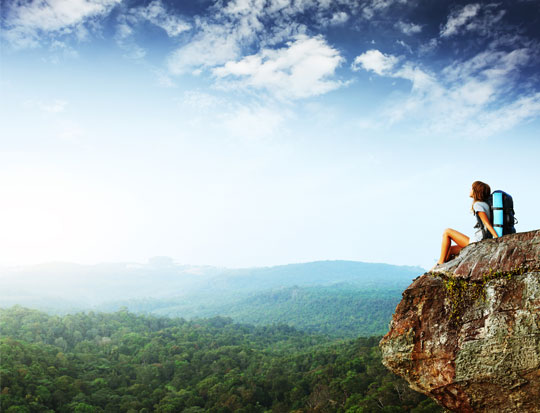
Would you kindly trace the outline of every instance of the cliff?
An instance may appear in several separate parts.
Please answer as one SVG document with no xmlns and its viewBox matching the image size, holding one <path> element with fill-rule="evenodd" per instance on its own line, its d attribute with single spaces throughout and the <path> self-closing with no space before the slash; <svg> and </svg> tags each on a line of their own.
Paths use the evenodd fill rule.
<svg viewBox="0 0 540 413">
<path fill-rule="evenodd" d="M 397 306 L 388 332 L 380 342 L 385 366 L 408 381 L 412 388 L 432 398 L 449 410 L 460 412 L 540 412 L 540 230 L 514 234 L 469 245 L 454 259 L 437 268 L 433 273 L 426 273 L 418 278 L 404 291 L 402 300 Z"/>
</svg>

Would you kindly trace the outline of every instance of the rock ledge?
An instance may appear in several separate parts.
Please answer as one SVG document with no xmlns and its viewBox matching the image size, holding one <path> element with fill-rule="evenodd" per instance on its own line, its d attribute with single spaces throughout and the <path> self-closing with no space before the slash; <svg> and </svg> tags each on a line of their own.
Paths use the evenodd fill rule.
<svg viewBox="0 0 540 413">
<path fill-rule="evenodd" d="M 380 342 L 385 366 L 408 381 L 412 388 L 427 395 L 449 410 L 460 412 L 540 412 L 540 229 L 472 244 L 463 249 L 458 257 L 440 267 L 433 273 L 427 273 L 418 278 L 405 290 L 393 316 L 389 331 Z"/>
</svg>

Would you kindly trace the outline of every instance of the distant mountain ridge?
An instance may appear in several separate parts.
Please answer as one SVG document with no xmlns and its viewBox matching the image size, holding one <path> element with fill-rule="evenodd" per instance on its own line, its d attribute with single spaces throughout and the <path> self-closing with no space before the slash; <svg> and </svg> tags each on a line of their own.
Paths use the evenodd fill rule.
<svg viewBox="0 0 540 413">
<path fill-rule="evenodd" d="M 387 330 L 389 321 L 394 310 L 401 297 L 402 289 L 362 289 L 350 284 L 337 284 L 329 286 L 290 287 L 247 294 L 231 295 L 224 296 L 218 301 L 198 297 L 187 301 L 181 300 L 152 300 L 128 302 L 105 307 L 105 311 L 115 311 L 123 307 L 135 312 L 140 312 L 163 316 L 180 316 L 186 318 L 206 318 L 220 315 L 229 317 L 238 322 L 256 325 L 287 324 L 305 331 L 328 334 L 334 336 L 351 338 L 359 336 L 368 336 L 379 335 Z"/>
<path fill-rule="evenodd" d="M 332 261 L 320 261 L 298 264 L 292 264 L 260 268 L 227 270 L 222 274 L 211 279 L 207 286 L 217 288 L 232 288 L 245 291 L 255 285 L 257 289 L 296 286 L 332 285 L 338 283 L 353 283 L 368 287 L 394 286 L 403 282 L 403 278 L 409 276 L 411 280 L 419 274 L 424 272 L 424 268 L 409 266 L 396 266 L 388 264 L 358 262 L 354 261 L 336 260 Z"/>
<path fill-rule="evenodd" d="M 178 265 L 166 257 L 158 257 L 147 264 L 119 263 L 88 265 L 57 263 L 0 270 L 0 306 L 7 307 L 17 304 L 54 313 L 65 313 L 90 310 L 99 311 L 115 311 L 123 307 L 135 312 L 191 318 L 212 317 L 218 315 L 228 316 L 238 321 L 261 325 L 279 323 L 286 323 L 303 329 L 348 337 L 383 333 L 402 292 L 424 269 L 417 267 L 338 260 L 253 268 L 232 269 L 207 266 Z"/>
</svg>

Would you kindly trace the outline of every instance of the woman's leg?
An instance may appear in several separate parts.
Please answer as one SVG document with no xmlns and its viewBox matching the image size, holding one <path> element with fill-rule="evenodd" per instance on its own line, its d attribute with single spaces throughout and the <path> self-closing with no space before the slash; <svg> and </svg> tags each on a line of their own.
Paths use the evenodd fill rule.
<svg viewBox="0 0 540 413">
<path fill-rule="evenodd" d="M 458 253 L 460 250 L 469 244 L 469 237 L 453 229 L 448 228 L 443 232 L 443 236 L 441 250 L 441 254 L 439 260 L 436 264 L 440 264 L 445 263 L 449 255 Z M 458 246 L 452 246 L 451 243 L 453 240 Z"/>
<path fill-rule="evenodd" d="M 460 251 L 463 248 L 457 245 L 452 245 L 449 250 L 447 256 L 445 260 L 445 262 L 449 261 L 452 256 L 456 256 Z"/>
</svg>

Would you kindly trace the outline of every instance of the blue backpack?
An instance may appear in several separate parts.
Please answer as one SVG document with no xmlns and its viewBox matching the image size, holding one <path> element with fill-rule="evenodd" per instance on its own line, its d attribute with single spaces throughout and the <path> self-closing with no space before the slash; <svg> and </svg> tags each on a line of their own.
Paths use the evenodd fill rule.
<svg viewBox="0 0 540 413">
<path fill-rule="evenodd" d="M 516 222 L 512 196 L 500 190 L 492 192 L 488 202 L 491 208 L 492 222 L 493 226 L 499 237 L 507 234 L 511 234 L 517 232 L 514 225 L 518 223 Z"/>
<path fill-rule="evenodd" d="M 511 196 L 503 191 L 497 190 L 491 194 L 487 202 L 489 204 L 491 211 L 491 221 L 492 225 L 499 237 L 507 234 L 511 234 L 517 232 L 514 225 L 517 224 L 513 207 L 513 200 Z M 482 231 L 483 239 L 493 238 L 491 234 L 484 226 L 479 216 L 475 214 L 477 221 L 475 228 L 480 228 Z"/>
</svg>

